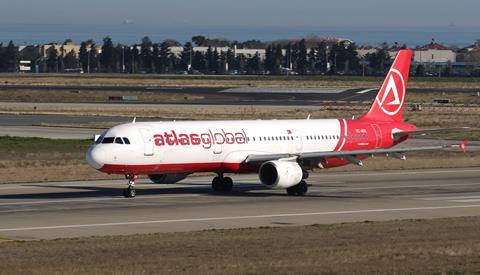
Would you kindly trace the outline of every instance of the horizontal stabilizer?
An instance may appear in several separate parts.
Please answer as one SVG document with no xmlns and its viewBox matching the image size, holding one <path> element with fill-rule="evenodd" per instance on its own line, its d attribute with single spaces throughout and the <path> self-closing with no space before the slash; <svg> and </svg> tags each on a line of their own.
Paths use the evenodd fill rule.
<svg viewBox="0 0 480 275">
<path fill-rule="evenodd" d="M 467 127 L 457 127 L 455 128 L 445 128 L 425 129 L 419 129 L 411 131 L 405 131 L 397 132 L 393 133 L 393 138 L 396 140 L 400 139 L 406 136 L 415 136 L 432 134 L 439 133 L 463 132 L 472 131 L 479 131 L 480 129 L 473 128 Z"/>
</svg>

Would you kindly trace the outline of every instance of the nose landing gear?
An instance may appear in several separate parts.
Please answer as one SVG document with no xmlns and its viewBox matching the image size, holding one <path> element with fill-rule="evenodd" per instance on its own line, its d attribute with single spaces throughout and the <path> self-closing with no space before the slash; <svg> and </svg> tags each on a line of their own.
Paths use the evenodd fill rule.
<svg viewBox="0 0 480 275">
<path fill-rule="evenodd" d="M 123 194 L 125 198 L 132 198 L 136 196 L 135 184 L 135 180 L 139 179 L 137 175 L 129 174 L 127 175 L 125 175 L 125 176 L 128 181 L 128 187 L 123 190 Z"/>
</svg>

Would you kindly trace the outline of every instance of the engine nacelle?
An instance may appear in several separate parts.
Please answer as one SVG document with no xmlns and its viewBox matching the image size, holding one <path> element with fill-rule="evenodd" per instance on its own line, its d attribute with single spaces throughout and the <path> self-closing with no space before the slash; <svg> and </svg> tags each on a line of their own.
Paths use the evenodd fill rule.
<svg viewBox="0 0 480 275">
<path fill-rule="evenodd" d="M 262 165 L 259 170 L 259 177 L 261 182 L 271 188 L 288 188 L 293 186 L 299 183 L 302 179 L 304 174 L 302 168 L 296 162 L 284 161 L 270 161 L 263 164 Z"/>
<path fill-rule="evenodd" d="M 156 174 L 148 175 L 148 177 L 153 183 L 158 184 L 173 184 L 180 181 L 184 179 L 188 176 L 189 173 L 172 173 L 170 174 Z"/>
</svg>

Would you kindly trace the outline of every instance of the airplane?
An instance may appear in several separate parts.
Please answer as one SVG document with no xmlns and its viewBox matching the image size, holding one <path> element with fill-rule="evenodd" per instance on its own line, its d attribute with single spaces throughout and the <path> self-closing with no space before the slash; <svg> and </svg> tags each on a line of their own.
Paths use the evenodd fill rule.
<svg viewBox="0 0 480 275">
<path fill-rule="evenodd" d="M 304 196 L 308 190 L 306 180 L 313 169 L 337 167 L 349 164 L 363 165 L 363 160 L 371 156 L 378 155 L 388 156 L 402 160 L 406 159 L 404 154 L 410 152 L 448 150 L 456 147 L 464 152 L 466 144 L 399 148 L 393 147 L 414 136 L 427 134 L 432 132 L 463 131 L 470 128 L 466 127 L 421 130 L 402 120 L 405 103 L 406 91 L 412 55 L 412 50 L 405 49 L 399 51 L 381 87 L 368 112 L 355 119 L 321 119 L 265 120 L 202 121 L 135 122 L 114 126 L 98 137 L 86 153 L 86 159 L 90 166 L 104 173 L 125 175 L 128 184 L 123 193 L 124 197 L 136 197 L 135 183 L 139 175 L 146 175 L 154 183 L 172 184 L 182 180 L 192 173 L 211 172 L 218 174 L 212 179 L 212 189 L 216 192 L 228 192 L 232 190 L 233 180 L 224 174 L 258 173 L 260 182 L 271 188 L 285 189 L 289 195 Z"/>
</svg>

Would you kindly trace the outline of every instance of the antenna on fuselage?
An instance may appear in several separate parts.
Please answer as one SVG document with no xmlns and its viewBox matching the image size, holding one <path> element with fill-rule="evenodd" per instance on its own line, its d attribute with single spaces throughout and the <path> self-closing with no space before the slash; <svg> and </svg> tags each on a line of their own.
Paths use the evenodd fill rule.
<svg viewBox="0 0 480 275">
<path fill-rule="evenodd" d="M 134 117 L 132 123 L 135 123 L 136 121 L 136 117 Z"/>
</svg>

